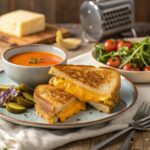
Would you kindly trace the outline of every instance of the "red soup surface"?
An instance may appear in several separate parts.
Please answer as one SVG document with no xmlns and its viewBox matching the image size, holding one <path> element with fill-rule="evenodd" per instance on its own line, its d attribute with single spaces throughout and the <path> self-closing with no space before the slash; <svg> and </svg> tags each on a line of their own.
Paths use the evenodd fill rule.
<svg viewBox="0 0 150 150">
<path fill-rule="evenodd" d="M 63 61 L 64 60 L 60 57 L 54 54 L 47 52 L 24 52 L 26 53 L 22 53 L 12 56 L 9 60 L 10 62 L 18 65 L 29 66 L 46 66 L 50 65 L 57 64 Z"/>
</svg>

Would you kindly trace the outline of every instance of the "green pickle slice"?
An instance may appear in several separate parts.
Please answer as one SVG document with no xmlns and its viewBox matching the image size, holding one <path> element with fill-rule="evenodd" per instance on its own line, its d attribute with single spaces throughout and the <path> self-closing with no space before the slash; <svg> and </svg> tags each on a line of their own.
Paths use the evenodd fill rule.
<svg viewBox="0 0 150 150">
<path fill-rule="evenodd" d="M 28 93 L 24 92 L 22 92 L 22 94 L 24 98 L 33 102 L 34 102 L 34 99 L 32 95 Z"/>
<path fill-rule="evenodd" d="M 20 90 L 23 90 L 24 91 L 32 94 L 34 91 L 35 90 L 22 83 L 19 85 Z"/>
<path fill-rule="evenodd" d="M 0 83 L 0 91 L 6 90 L 12 86 L 14 87 L 12 88 L 14 88 L 18 91 L 22 90 L 21 89 L 20 86 L 12 85 L 1 85 Z"/>
<path fill-rule="evenodd" d="M 20 105 L 15 102 L 8 102 L 6 105 L 6 110 L 12 113 L 21 113 L 25 111 L 26 109 L 27 108 Z"/>
<path fill-rule="evenodd" d="M 5 85 L 0 85 L 0 91 L 6 90 L 10 87 L 9 86 Z"/>
<path fill-rule="evenodd" d="M 31 101 L 22 97 L 23 96 L 18 96 L 17 98 L 17 102 L 18 104 L 27 108 L 30 108 L 34 106 L 34 102 Z"/>
</svg>

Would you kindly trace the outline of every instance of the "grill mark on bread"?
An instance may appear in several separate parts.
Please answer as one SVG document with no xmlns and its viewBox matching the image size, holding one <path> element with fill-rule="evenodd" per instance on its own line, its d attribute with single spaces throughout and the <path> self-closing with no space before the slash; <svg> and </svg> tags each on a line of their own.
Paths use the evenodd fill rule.
<svg viewBox="0 0 150 150">
<path fill-rule="evenodd" d="M 59 101 L 60 103 L 65 104 L 67 101 L 68 103 L 68 100 L 73 96 L 69 94 L 67 94 L 63 91 L 58 89 L 56 90 L 57 89 L 52 89 L 51 92 L 52 97 L 55 97 L 55 101 Z"/>
<path fill-rule="evenodd" d="M 110 96 L 114 96 L 117 90 L 118 91 L 120 87 L 120 74 L 114 69 L 104 67 L 100 67 L 100 68 L 92 66 L 78 65 L 55 65 L 54 67 L 53 65 L 49 71 L 49 74 L 57 76 L 61 78 L 69 81 L 82 87 L 83 88 L 87 89 L 96 93 L 99 93 L 101 95 L 108 95 L 108 91 L 110 95 Z M 73 77 L 66 73 L 65 74 L 65 70 L 72 70 L 72 74 L 77 70 L 82 72 L 82 71 L 86 73 L 89 70 L 94 73 L 102 77 L 104 81 L 101 81 L 99 84 L 98 82 L 96 83 L 96 87 L 91 86 L 86 82 L 87 81 L 81 78 L 77 78 Z M 93 79 L 92 77 L 92 81 L 93 83 Z"/>
<path fill-rule="evenodd" d="M 37 90 L 39 94 L 40 92 L 40 97 L 43 98 L 46 96 L 50 99 L 52 98 L 53 100 L 53 102 L 57 102 L 58 104 L 58 102 L 62 104 L 64 104 L 70 100 L 71 99 L 72 101 L 73 97 L 71 94 L 67 93 L 60 89 L 56 89 L 55 87 L 48 85 L 50 86 L 45 86 L 45 88 L 41 89 L 42 88 L 38 89 Z"/>
<path fill-rule="evenodd" d="M 100 84 L 102 84 L 106 82 L 108 82 L 109 78 L 110 78 L 109 71 L 110 70 L 105 71 L 105 75 L 104 72 L 101 72 L 94 69 L 96 68 L 92 67 L 89 70 L 89 67 L 86 68 L 86 66 L 84 69 L 76 68 L 72 68 L 72 66 L 70 70 L 68 66 L 68 69 L 64 68 L 64 70 L 62 66 L 61 71 L 62 71 L 66 74 L 70 76 L 70 77 L 75 79 L 92 87 L 97 88 L 98 88 Z M 106 77 L 107 81 L 105 79 Z"/>
<path fill-rule="evenodd" d="M 77 100 L 77 98 L 70 94 L 63 91 L 63 90 L 55 88 L 56 87 L 46 84 L 45 85 L 41 85 L 37 86 L 34 93 L 34 97 L 36 104 L 36 105 L 41 106 L 47 105 L 47 109 L 46 106 L 42 109 L 46 109 L 47 112 L 51 113 L 51 115 L 58 113 L 60 111 L 72 102 L 72 101 Z"/>
</svg>

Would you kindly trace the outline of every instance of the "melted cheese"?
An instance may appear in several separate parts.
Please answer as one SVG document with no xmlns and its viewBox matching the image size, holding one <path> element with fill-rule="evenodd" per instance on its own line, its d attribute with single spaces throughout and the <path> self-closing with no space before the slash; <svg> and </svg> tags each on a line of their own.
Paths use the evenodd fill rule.
<svg viewBox="0 0 150 150">
<path fill-rule="evenodd" d="M 46 121 L 50 124 L 54 124 L 57 121 L 58 117 L 60 121 L 63 122 L 68 118 L 79 112 L 81 111 L 79 110 L 85 110 L 86 108 L 86 106 L 84 102 L 80 102 L 80 101 L 75 100 L 67 106 L 60 112 L 54 116 L 50 116 L 47 112 L 43 110 L 41 106 L 38 104 L 35 105 L 35 107 L 37 114 L 46 120 L 48 120 Z"/>
<path fill-rule="evenodd" d="M 68 118 L 71 116 L 72 116 L 77 113 L 81 111 L 79 110 L 85 110 L 85 103 L 79 101 L 75 101 L 73 102 L 62 110 L 62 111 L 57 114 L 59 115 L 57 115 L 61 122 L 63 122 Z"/>
<path fill-rule="evenodd" d="M 53 77 L 50 81 L 49 83 L 53 85 L 57 88 L 64 90 L 64 91 L 69 93 L 77 97 L 78 98 L 82 101 L 87 102 L 93 100 L 91 101 L 98 102 L 103 102 L 104 104 L 108 104 L 108 105 L 112 106 L 114 102 L 109 98 L 111 97 L 103 96 L 100 95 L 95 93 L 83 88 L 78 86 L 71 82 L 57 77 Z"/>
</svg>

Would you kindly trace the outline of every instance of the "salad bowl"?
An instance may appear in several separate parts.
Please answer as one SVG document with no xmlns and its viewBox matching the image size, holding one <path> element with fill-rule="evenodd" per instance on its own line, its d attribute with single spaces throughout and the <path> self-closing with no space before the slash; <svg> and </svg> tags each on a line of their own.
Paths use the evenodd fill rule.
<svg viewBox="0 0 150 150">
<path fill-rule="evenodd" d="M 150 71 L 127 71 L 122 69 L 118 69 L 113 67 L 111 67 L 105 64 L 100 62 L 96 59 L 95 50 L 92 50 L 91 52 L 91 56 L 93 61 L 96 66 L 101 67 L 107 67 L 115 69 L 119 72 L 120 72 L 120 74 L 124 76 L 128 79 L 134 83 L 150 83 Z"/>
<path fill-rule="evenodd" d="M 95 66 L 100 67 L 107 67 L 115 69 L 119 72 L 120 72 L 120 74 L 124 76 L 128 79 L 134 83 L 150 83 L 150 71 L 144 71 L 126 70 L 117 68 L 110 66 L 105 63 L 101 62 L 97 60 L 96 51 L 95 47 L 91 52 L 91 57 L 93 62 Z M 140 41 L 144 38 L 137 39 L 139 38 L 134 38 L 130 39 L 132 38 L 128 39 L 133 42 L 134 40 L 134 42 L 139 41 Z"/>
</svg>

